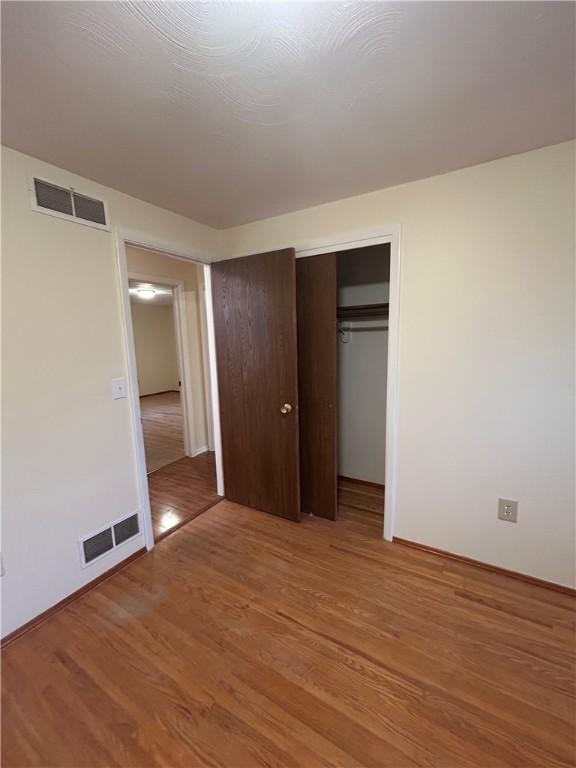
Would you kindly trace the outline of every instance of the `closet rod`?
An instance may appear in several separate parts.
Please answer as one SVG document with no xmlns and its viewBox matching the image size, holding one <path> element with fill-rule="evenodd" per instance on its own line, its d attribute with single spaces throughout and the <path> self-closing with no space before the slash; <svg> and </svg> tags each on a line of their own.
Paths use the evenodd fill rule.
<svg viewBox="0 0 576 768">
<path fill-rule="evenodd" d="M 381 304 L 361 305 L 337 307 L 337 320 L 354 319 L 388 318 L 389 313 L 389 303 L 383 303 Z"/>
</svg>

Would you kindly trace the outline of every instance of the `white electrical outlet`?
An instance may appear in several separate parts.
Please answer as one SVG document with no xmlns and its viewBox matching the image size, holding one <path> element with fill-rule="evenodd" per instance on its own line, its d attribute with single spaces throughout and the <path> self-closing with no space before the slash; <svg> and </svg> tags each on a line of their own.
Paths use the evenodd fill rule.
<svg viewBox="0 0 576 768">
<path fill-rule="evenodd" d="M 498 519 L 516 523 L 518 519 L 518 502 L 513 500 L 504 499 L 500 498 L 498 501 Z"/>
</svg>

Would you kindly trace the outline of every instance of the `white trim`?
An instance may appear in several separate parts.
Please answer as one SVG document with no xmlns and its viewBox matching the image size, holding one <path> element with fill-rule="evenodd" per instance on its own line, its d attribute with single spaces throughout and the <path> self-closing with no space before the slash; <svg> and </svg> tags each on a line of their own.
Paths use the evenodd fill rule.
<svg viewBox="0 0 576 768">
<path fill-rule="evenodd" d="M 352 230 L 341 234 L 318 239 L 305 240 L 297 243 L 281 241 L 266 246 L 265 251 L 275 251 L 294 247 L 296 258 L 367 247 L 373 245 L 392 243 L 393 239 L 400 237 L 400 225 L 393 223 L 388 223 L 378 227 L 374 227 L 363 230 Z M 228 258 L 238 258 L 251 255 L 259 251 L 253 248 L 239 252 Z"/>
<path fill-rule="evenodd" d="M 184 245 L 175 243 L 169 243 L 152 235 L 124 228 L 116 228 L 117 236 L 121 236 L 125 243 L 129 243 L 133 247 L 166 255 L 172 258 L 184 261 L 193 261 L 203 265 L 212 263 L 216 260 L 212 255 L 204 251 L 192 249 Z"/>
<path fill-rule="evenodd" d="M 224 496 L 224 479 L 222 445 L 220 419 L 220 414 L 216 352 L 211 274 L 211 267 L 204 265 L 205 294 L 208 340 L 208 350 L 210 366 L 210 381 L 213 419 L 213 435 L 216 461 L 217 491 L 218 495 Z"/>
<path fill-rule="evenodd" d="M 134 343 L 134 337 L 131 313 L 125 241 L 117 230 L 115 240 L 116 246 L 121 306 L 122 333 L 123 337 L 126 362 L 130 409 L 132 420 L 135 451 L 137 484 L 146 548 L 150 551 L 154 546 L 154 537 L 150 504 L 141 416 Z"/>
<path fill-rule="evenodd" d="M 186 456 L 192 457 L 197 455 L 196 440 L 196 430 L 197 416 L 194 412 L 194 405 L 192 381 L 192 370 L 189 352 L 190 348 L 184 291 L 184 281 L 151 274 L 135 272 L 128 272 L 128 279 L 165 285 L 173 288 L 173 314 L 176 344 L 178 371 L 181 383 L 180 387 L 184 426 L 184 447 Z"/>
<path fill-rule="evenodd" d="M 104 231 L 111 232 L 109 208 L 105 200 L 97 198 L 70 185 L 66 185 L 35 174 L 27 174 L 27 183 L 32 211 L 48 215 L 71 223 L 75 223 Z M 102 224 L 84 219 L 73 214 L 67 214 L 38 205 L 34 180 L 37 180 L 49 185 L 77 194 L 103 204 L 106 222 L 106 224 Z M 72 204 L 74 208 L 73 195 L 72 198 Z"/>
<path fill-rule="evenodd" d="M 193 457 L 199 456 L 200 455 L 209 451 L 209 447 L 206 445 L 195 450 Z"/>
<path fill-rule="evenodd" d="M 116 249 L 121 307 L 122 331 L 125 353 L 129 394 L 135 450 L 137 482 L 144 536 L 147 549 L 151 550 L 155 546 L 151 514 L 139 397 L 128 279 L 126 244 L 161 253 L 171 257 L 204 264 L 204 276 L 208 276 L 207 287 L 209 283 L 210 273 L 209 259 L 203 255 L 145 234 L 120 228 L 114 228 L 114 236 Z M 223 496 L 223 479 L 219 412 L 214 414 L 214 426 L 217 482 L 218 494 Z M 211 293 L 207 289 L 206 296 L 207 327 L 209 339 L 214 339 Z M 215 366 L 215 355 L 210 355 L 210 365 L 215 367 L 210 372 L 212 382 L 217 381 Z M 159 281 L 168 284 L 165 277 Z"/>
<path fill-rule="evenodd" d="M 297 258 L 390 243 L 390 285 L 388 331 L 387 394 L 385 489 L 385 502 L 383 538 L 392 542 L 397 520 L 397 475 L 399 400 L 399 371 L 400 343 L 399 338 L 401 256 L 400 241 L 401 228 L 399 224 L 390 224 L 361 231 L 354 231 L 318 240 L 304 241 L 294 245 L 281 244 L 267 247 L 269 251 L 294 246 Z"/>
</svg>

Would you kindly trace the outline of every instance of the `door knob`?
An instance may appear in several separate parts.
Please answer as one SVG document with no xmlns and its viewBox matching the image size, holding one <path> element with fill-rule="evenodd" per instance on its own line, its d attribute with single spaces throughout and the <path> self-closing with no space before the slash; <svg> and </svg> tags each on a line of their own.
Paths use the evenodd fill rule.
<svg viewBox="0 0 576 768">
<path fill-rule="evenodd" d="M 281 414 L 285 415 L 291 413 L 293 408 L 291 404 L 289 403 L 285 403 L 281 406 L 280 410 Z"/>
</svg>

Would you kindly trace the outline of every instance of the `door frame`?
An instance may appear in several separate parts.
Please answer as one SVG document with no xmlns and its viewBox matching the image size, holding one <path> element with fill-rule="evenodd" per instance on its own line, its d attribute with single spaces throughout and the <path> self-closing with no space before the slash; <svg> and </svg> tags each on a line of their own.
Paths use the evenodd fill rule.
<svg viewBox="0 0 576 768">
<path fill-rule="evenodd" d="M 396 526 L 397 510 L 398 439 L 399 429 L 399 374 L 400 342 L 399 329 L 401 286 L 401 228 L 399 224 L 390 224 L 382 227 L 339 235 L 325 239 L 303 242 L 295 246 L 297 259 L 324 253 L 337 252 L 383 244 L 390 244 L 390 280 L 388 334 L 388 343 L 386 413 L 385 496 L 383 538 L 392 542 Z"/>
<path fill-rule="evenodd" d="M 271 243 L 262 245 L 259 250 L 274 250 L 286 247 L 294 247 L 298 258 L 383 244 L 390 244 L 390 283 L 388 333 L 387 390 L 385 481 L 385 501 L 383 538 L 388 541 L 393 540 L 397 519 L 398 438 L 399 434 L 399 378 L 400 344 L 399 326 L 401 289 L 401 226 L 397 223 L 385 223 L 380 226 L 340 233 L 318 239 L 296 242 Z M 250 250 L 235 254 L 234 258 L 257 252 L 255 247 Z"/>
<path fill-rule="evenodd" d="M 141 521 L 147 550 L 153 549 L 155 545 L 150 504 L 139 396 L 132 318 L 131 313 L 126 249 L 127 245 L 165 255 L 169 257 L 198 264 L 203 266 L 205 287 L 204 306 L 201 311 L 205 313 L 208 339 L 208 357 L 210 372 L 211 400 L 216 467 L 217 495 L 224 496 L 224 490 L 217 376 L 214 337 L 210 261 L 205 254 L 183 249 L 179 245 L 157 239 L 147 234 L 116 227 L 114 231 L 118 272 L 118 283 L 121 313 L 121 322 L 133 439 L 135 448 L 137 485 Z M 155 281 L 168 285 L 172 282 L 176 284 L 175 294 L 179 292 L 179 310 L 184 313 L 184 306 L 181 281 L 156 277 Z M 179 321 L 181 325 L 178 344 L 182 352 L 187 334 L 183 313 Z M 189 427 L 193 424 L 193 413 L 188 405 L 187 415 Z M 187 360 L 188 377 L 182 377 L 182 383 L 191 381 L 189 364 Z M 136 279 L 140 279 L 137 273 L 130 273 Z"/>
</svg>

